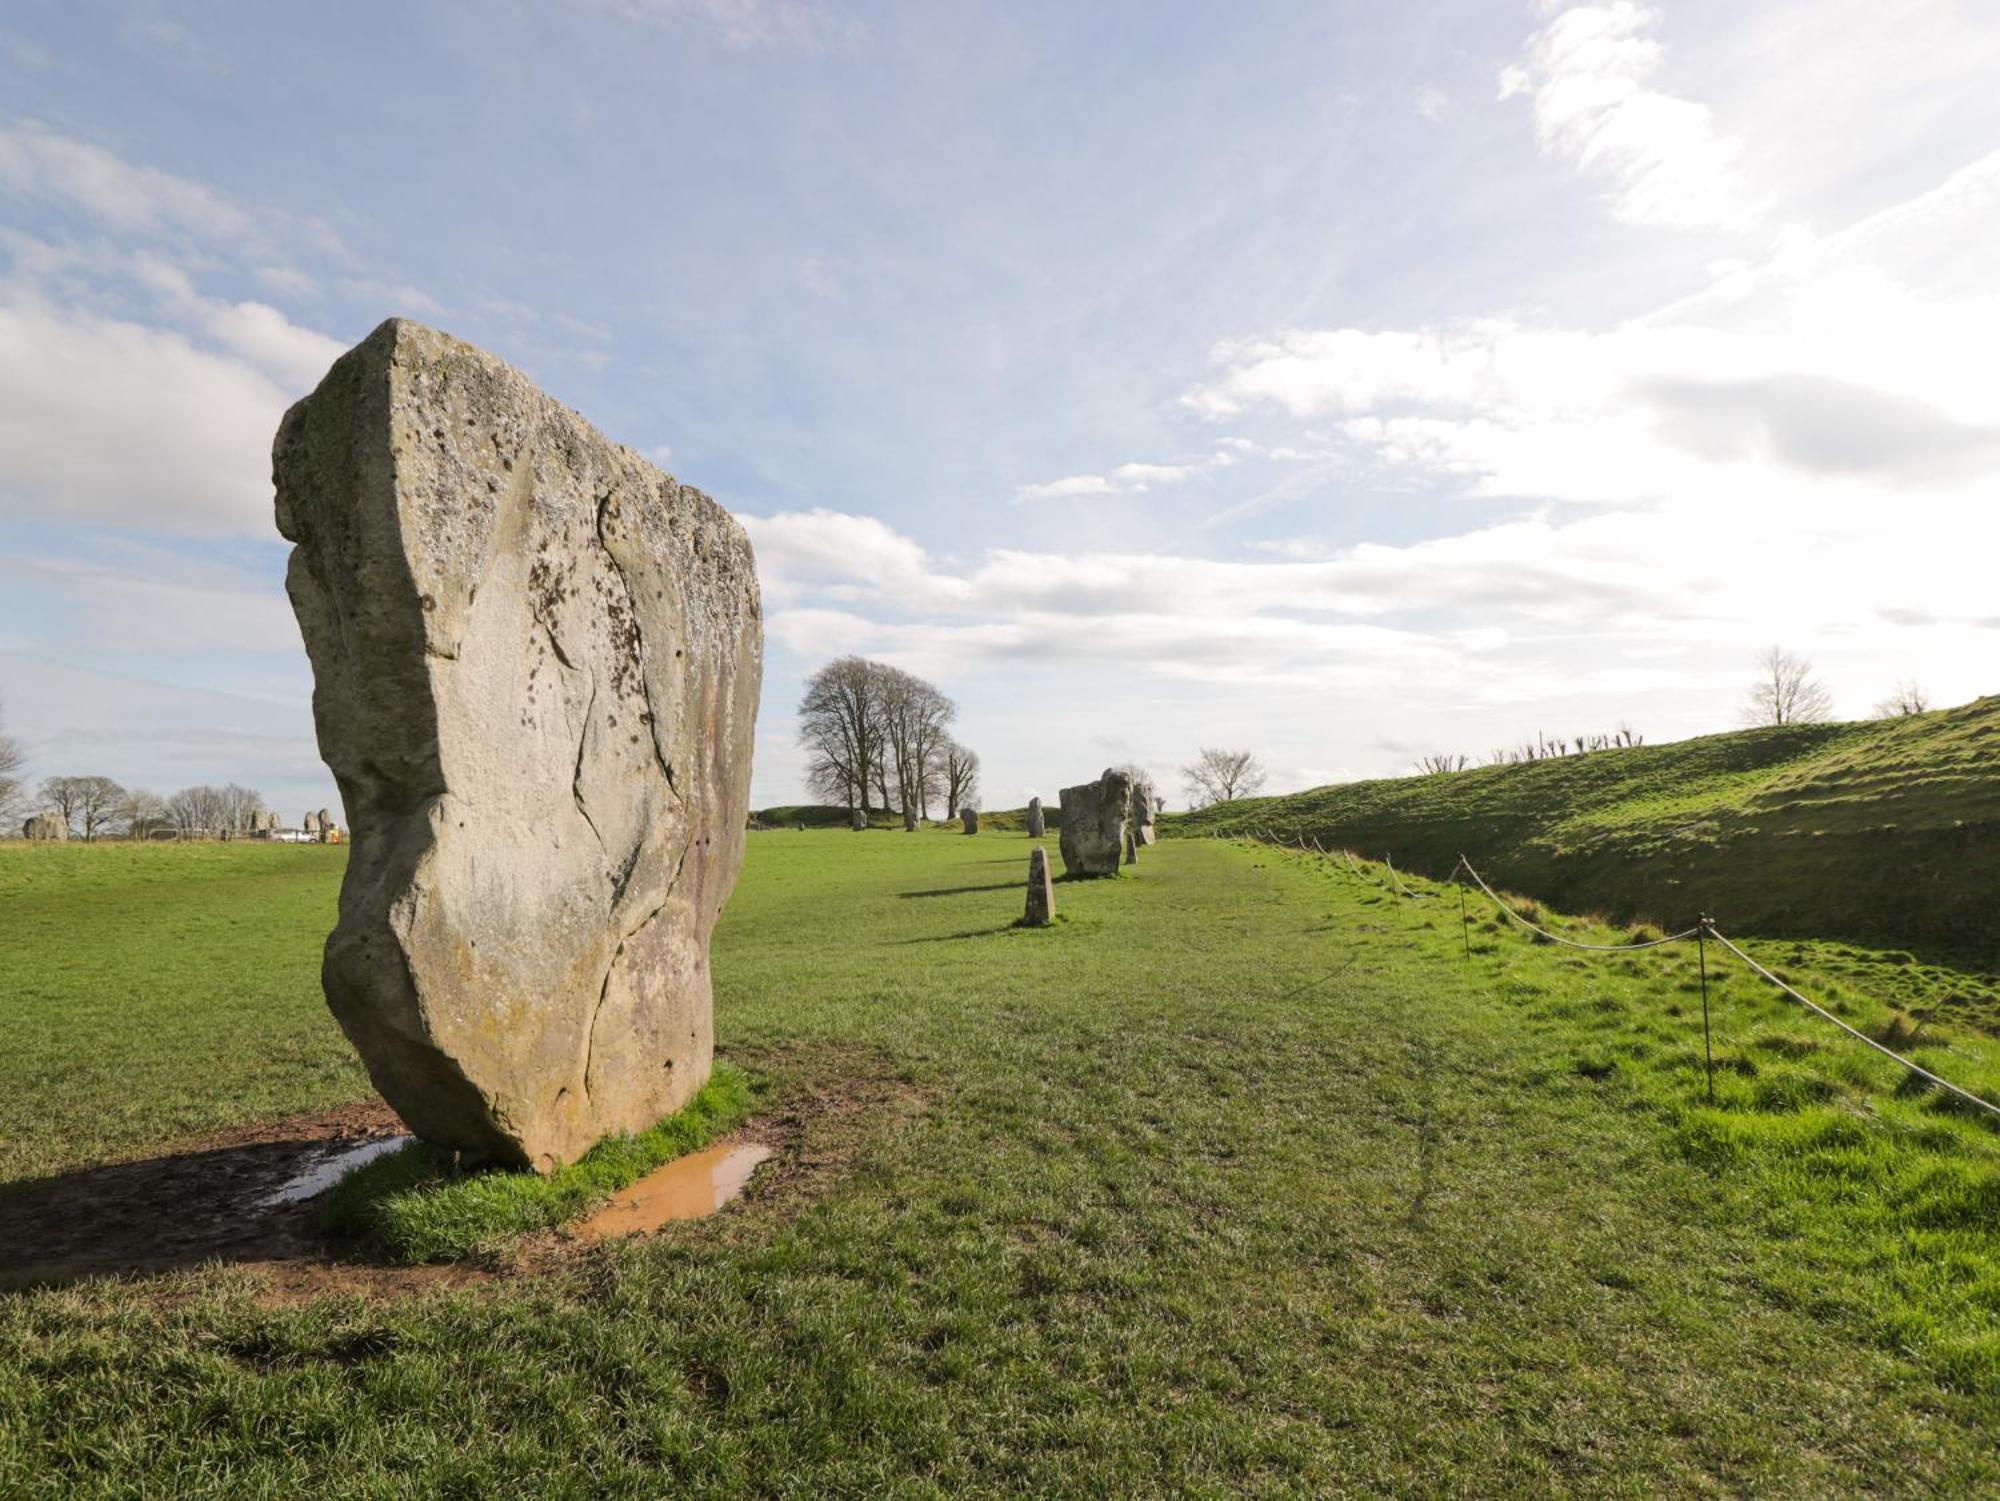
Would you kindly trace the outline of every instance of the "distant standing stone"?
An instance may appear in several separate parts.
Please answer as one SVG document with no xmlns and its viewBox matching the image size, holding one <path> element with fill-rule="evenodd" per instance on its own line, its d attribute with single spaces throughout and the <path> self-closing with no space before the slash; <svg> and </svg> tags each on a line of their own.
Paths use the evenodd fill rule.
<svg viewBox="0 0 2000 1501">
<path fill-rule="evenodd" d="M 303 816 L 302 829 L 306 834 L 317 836 L 321 831 L 321 817 L 317 812 L 309 811 Z"/>
<path fill-rule="evenodd" d="M 970 807 L 961 809 L 961 816 L 963 832 L 967 835 L 976 835 L 979 831 L 979 816 L 977 810 Z"/>
<path fill-rule="evenodd" d="M 853 831 L 865 831 L 869 826 L 868 816 L 865 810 L 856 808 L 851 811 L 850 826 Z"/>
<path fill-rule="evenodd" d="M 66 841 L 70 835 L 67 822 L 60 814 L 52 812 L 42 812 L 31 817 L 24 823 L 22 832 L 25 839 L 33 841 Z"/>
<path fill-rule="evenodd" d="M 336 827 L 335 823 L 328 809 L 323 808 L 318 810 L 316 827 L 322 839 L 330 839 Z"/>
<path fill-rule="evenodd" d="M 1026 821 L 1026 831 L 1029 837 L 1042 838 L 1046 833 L 1046 822 L 1041 800 L 1038 796 L 1031 798 L 1028 807 Z"/>
<path fill-rule="evenodd" d="M 392 319 L 336 362 L 316 390 L 286 413 L 274 449 L 278 529 L 294 543 L 286 584 L 315 673 L 314 715 L 321 753 L 343 789 L 354 842 L 322 971 L 328 1001 L 386 1100 L 427 1141 L 477 1158 L 549 1173 L 613 1134 L 642 1132 L 685 1105 L 709 1079 L 714 1048 L 709 938 L 742 863 L 761 661 L 761 610 L 750 540 L 724 508 L 604 436 L 495 356 L 435 330 Z"/>
<path fill-rule="evenodd" d="M 1159 802 L 1157 792 L 1150 778 L 1142 774 L 1133 778 L 1130 820 L 1134 842 L 1139 845 L 1151 845 L 1156 839 L 1154 824 Z"/>
<path fill-rule="evenodd" d="M 1106 770 L 1097 781 L 1061 790 L 1059 844 L 1066 872 L 1073 877 L 1101 877 L 1118 875 L 1131 797 L 1131 778 L 1114 767 Z"/>
<path fill-rule="evenodd" d="M 1128 823 L 1125 833 L 1124 852 L 1124 864 L 1133 865 L 1137 863 L 1139 846 L 1137 836 L 1136 826 Z"/>
<path fill-rule="evenodd" d="M 912 809 L 905 809 L 903 816 L 904 830 L 908 832 L 917 832 L 919 825 L 918 814 Z"/>
<path fill-rule="evenodd" d="M 1050 866 L 1046 848 L 1037 845 L 1030 853 L 1025 916 L 1023 920 L 1024 926 L 1033 927 L 1048 926 L 1054 914 L 1054 901 Z"/>
</svg>

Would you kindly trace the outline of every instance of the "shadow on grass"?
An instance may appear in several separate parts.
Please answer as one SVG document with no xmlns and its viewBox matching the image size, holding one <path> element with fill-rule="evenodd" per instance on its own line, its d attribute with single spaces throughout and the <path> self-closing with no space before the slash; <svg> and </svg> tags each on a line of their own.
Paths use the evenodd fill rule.
<svg viewBox="0 0 2000 1501">
<path fill-rule="evenodd" d="M 961 941 L 1007 933 L 1015 930 L 1018 924 L 1008 923 L 994 927 L 968 930 L 955 933 L 900 940 L 899 946 L 917 945 Z"/>
<path fill-rule="evenodd" d="M 902 899 L 919 899 L 1008 890 L 1012 890 L 1022 886 L 1022 882 L 1005 882 L 983 885 L 902 892 L 896 894 Z"/>
<path fill-rule="evenodd" d="M 309 1204 L 267 1206 L 262 1202 L 292 1179 L 368 1138 L 331 1136 L 302 1129 L 298 1137 L 200 1149 L 0 1185 L 0 1290 L 67 1285 L 93 1277 L 150 1275 L 192 1269 L 208 1263 L 324 1262 L 332 1256 Z"/>
</svg>

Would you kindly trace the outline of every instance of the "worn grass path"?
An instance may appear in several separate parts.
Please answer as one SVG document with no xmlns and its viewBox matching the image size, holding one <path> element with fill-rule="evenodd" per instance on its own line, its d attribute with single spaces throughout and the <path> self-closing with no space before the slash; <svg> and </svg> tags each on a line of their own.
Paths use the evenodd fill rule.
<svg viewBox="0 0 2000 1501">
<path fill-rule="evenodd" d="M 1996 1391 L 1992 1138 L 1787 1031 L 1780 1011 L 1725 982 L 1725 1108 L 1703 1111 L 1688 995 L 1674 955 L 1588 967 L 1482 927 L 1473 959 L 1461 955 L 1456 916 L 1292 856 L 1203 840 L 1159 845 L 1128 880 L 1058 887 L 1060 928 L 1016 931 L 1026 839 L 760 833 L 717 942 L 717 1031 L 723 1053 L 792 1096 L 862 1073 L 898 1078 L 923 1107 L 839 1124 L 847 1168 L 811 1198 L 760 1191 L 716 1220 L 585 1254 L 540 1279 L 410 1302 L 263 1309 L 243 1273 L 205 1272 L 180 1302 L 110 1286 L 0 1298 L 0 1494 L 700 1495 L 1973 1494 L 1998 1487 Z"/>
</svg>

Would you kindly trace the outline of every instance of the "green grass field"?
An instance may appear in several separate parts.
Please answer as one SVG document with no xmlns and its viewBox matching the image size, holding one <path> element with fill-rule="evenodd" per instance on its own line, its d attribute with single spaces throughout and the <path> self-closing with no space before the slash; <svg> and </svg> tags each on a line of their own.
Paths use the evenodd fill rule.
<svg viewBox="0 0 2000 1501">
<path fill-rule="evenodd" d="M 1445 877 L 1463 852 L 1495 880 L 1561 906 L 1685 924 L 1705 909 L 1727 929 L 1885 945 L 1990 970 L 2000 964 L 2000 696 L 1950 710 L 1894 720 L 1767 729 L 1436 776 L 1350 783 L 1283 797 L 1253 799 L 1165 819 L 1163 832 L 1301 832 L 1413 870 Z"/>
<path fill-rule="evenodd" d="M 1337 863 L 1224 841 L 1168 840 L 1123 880 L 1058 886 L 1059 927 L 1016 930 L 1028 841 L 1013 834 L 860 837 L 832 832 L 758 834 L 716 942 L 718 1049 L 778 1110 L 891 1081 L 901 1105 L 809 1116 L 795 1153 L 838 1164 L 812 1179 L 764 1177 L 724 1215 L 454 1292 L 267 1307 L 256 1274 L 225 1267 L 153 1282 L 0 1295 L 0 1495 L 692 1495 L 1984 1494 L 2000 1486 L 2000 1136 L 1746 976 L 1729 970 L 1714 989 L 1720 1099 L 1705 1104 L 1692 950 L 1587 956 L 1530 942 L 1480 913 L 1464 953 L 1455 894 L 1410 900 Z M 0 1181 L 150 1149 L 217 1124 L 335 1103 L 365 1088 L 316 992 L 317 943 L 330 917 L 340 852 L 248 849 L 34 850 L 0 849 Z M 1919 1004 L 1907 966 L 1851 947 L 1762 942 L 1757 950 L 1867 1030 L 1906 1029 L 1888 1002 Z M 1927 1067 L 2000 1094 L 2000 1048 L 1939 1024 L 1914 1044 Z"/>
</svg>

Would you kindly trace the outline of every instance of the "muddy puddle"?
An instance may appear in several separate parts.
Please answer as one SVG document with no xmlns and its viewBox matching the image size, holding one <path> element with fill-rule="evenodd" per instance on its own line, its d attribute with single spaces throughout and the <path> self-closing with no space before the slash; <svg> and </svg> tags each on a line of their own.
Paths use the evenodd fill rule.
<svg viewBox="0 0 2000 1501">
<path fill-rule="evenodd" d="M 259 1197 L 254 1204 L 258 1209 L 268 1209 L 305 1202 L 326 1191 L 352 1171 L 373 1160 L 399 1150 L 415 1139 L 410 1135 L 399 1135 L 364 1142 L 343 1148 L 326 1150 L 276 1189 Z"/>
<path fill-rule="evenodd" d="M 772 1155 L 773 1148 L 763 1143 L 745 1142 L 716 1146 L 666 1164 L 618 1193 L 605 1207 L 577 1225 L 573 1232 L 581 1239 L 595 1241 L 652 1231 L 671 1221 L 699 1218 L 712 1214 L 742 1193 L 755 1169 Z"/>
</svg>

